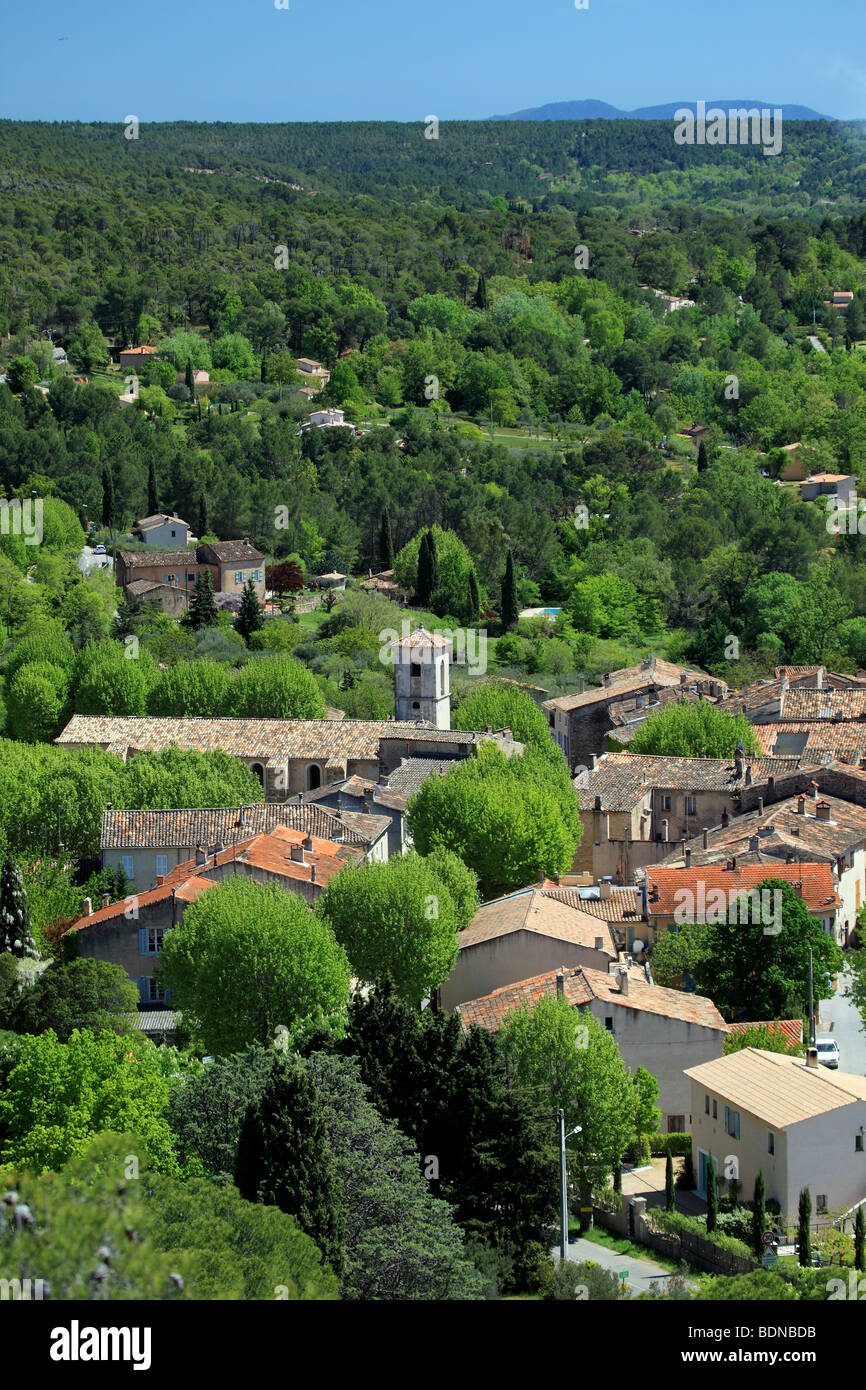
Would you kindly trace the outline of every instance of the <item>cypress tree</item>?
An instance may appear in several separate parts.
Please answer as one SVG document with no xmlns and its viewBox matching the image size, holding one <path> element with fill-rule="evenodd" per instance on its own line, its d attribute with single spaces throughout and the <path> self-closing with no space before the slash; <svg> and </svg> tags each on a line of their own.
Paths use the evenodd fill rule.
<svg viewBox="0 0 866 1390">
<path fill-rule="evenodd" d="M 149 464 L 148 477 L 148 515 L 155 515 L 159 510 L 159 503 L 155 464 L 152 459 Z"/>
<path fill-rule="evenodd" d="M 801 1267 L 811 1267 L 811 1244 L 810 1227 L 812 1204 L 810 1190 L 806 1188 L 801 1191 L 799 1196 L 798 1229 L 797 1241 L 798 1247 L 798 1260 Z"/>
<path fill-rule="evenodd" d="M 706 1228 L 708 1235 L 716 1229 L 718 1210 L 718 1200 L 715 1163 L 710 1154 L 707 1165 L 707 1195 Z"/>
<path fill-rule="evenodd" d="M 416 595 L 419 604 L 425 609 L 430 607 L 437 580 L 437 562 L 434 539 L 431 531 L 427 530 L 423 535 L 419 549 Z"/>
<path fill-rule="evenodd" d="M 194 375 L 191 361 L 188 357 L 185 370 L 185 383 L 191 398 L 194 398 Z"/>
<path fill-rule="evenodd" d="M 110 469 L 104 468 L 102 477 L 103 489 L 102 512 L 102 521 L 104 526 L 109 527 L 113 525 L 115 505 L 113 479 Z"/>
<path fill-rule="evenodd" d="M 29 907 L 19 867 L 16 861 L 10 857 L 5 859 L 0 876 L 0 951 L 7 952 L 19 958 L 39 959 L 39 954 L 32 932 Z"/>
<path fill-rule="evenodd" d="M 234 1177 L 235 1183 L 244 1199 L 274 1206 L 296 1219 L 302 1230 L 313 1239 L 339 1278 L 343 1271 L 344 1212 L 341 1187 L 326 1131 L 324 1119 L 312 1080 L 298 1069 L 277 1058 L 272 1073 L 259 1098 L 249 1106 L 239 1136 Z"/>
<path fill-rule="evenodd" d="M 261 629 L 263 625 L 263 619 L 261 605 L 253 581 L 249 578 L 244 587 L 239 614 L 234 627 L 247 641 L 252 633 Z"/>
<path fill-rule="evenodd" d="M 208 522 L 207 499 L 203 490 L 200 494 L 198 508 L 198 520 L 197 524 L 198 530 L 198 536 L 200 540 L 207 532 L 208 528 Z"/>
<path fill-rule="evenodd" d="M 857 1270 L 863 1272 L 866 1268 L 866 1221 L 862 1204 L 857 1210 L 855 1221 L 854 1242 L 854 1265 Z"/>
<path fill-rule="evenodd" d="M 697 460 L 697 468 L 698 472 L 706 471 L 709 462 L 705 443 L 702 440 L 699 444 Z"/>
<path fill-rule="evenodd" d="M 480 272 L 475 295 L 475 307 L 481 310 L 486 310 L 488 304 L 486 276 Z"/>
<path fill-rule="evenodd" d="M 670 1149 L 666 1155 L 665 1178 L 665 1209 L 668 1211 L 675 1211 L 675 1193 L 673 1159 Z"/>
<path fill-rule="evenodd" d="M 763 1235 L 766 1229 L 766 1187 L 762 1168 L 756 1178 L 754 1187 L 752 1221 L 752 1240 L 753 1250 L 756 1256 L 760 1257 L 764 1251 Z"/>
<path fill-rule="evenodd" d="M 385 571 L 394 569 L 394 551 L 389 511 L 387 507 L 383 509 L 381 518 L 379 540 L 379 558 L 381 570 Z"/>
<path fill-rule="evenodd" d="M 469 572 L 467 591 L 467 600 L 465 621 L 468 626 L 478 621 L 480 610 L 480 597 L 474 567 Z"/>
<path fill-rule="evenodd" d="M 218 613 L 215 601 L 211 574 L 209 570 L 205 570 L 197 579 L 194 593 L 189 603 L 188 614 L 189 626 L 195 631 L 216 626 L 218 619 Z"/>
<path fill-rule="evenodd" d="M 513 553 L 510 549 L 506 561 L 506 567 L 502 586 L 501 617 L 503 630 L 507 631 L 517 625 L 519 614 Z"/>
</svg>

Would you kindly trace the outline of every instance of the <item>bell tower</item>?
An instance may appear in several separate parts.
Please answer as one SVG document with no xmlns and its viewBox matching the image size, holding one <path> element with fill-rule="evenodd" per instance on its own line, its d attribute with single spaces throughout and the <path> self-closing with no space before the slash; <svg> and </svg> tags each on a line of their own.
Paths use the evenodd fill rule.
<svg viewBox="0 0 866 1390">
<path fill-rule="evenodd" d="M 441 729 L 450 730 L 450 669 L 452 642 L 450 638 L 421 627 L 395 644 L 395 718 L 400 721 L 427 721 Z"/>
</svg>

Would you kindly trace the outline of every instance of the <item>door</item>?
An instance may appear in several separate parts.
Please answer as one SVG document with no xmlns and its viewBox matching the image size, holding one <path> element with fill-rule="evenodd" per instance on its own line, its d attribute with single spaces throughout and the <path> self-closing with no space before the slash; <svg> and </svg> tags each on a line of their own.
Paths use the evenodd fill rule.
<svg viewBox="0 0 866 1390">
<path fill-rule="evenodd" d="M 698 1149 L 698 1193 L 701 1197 L 706 1198 L 707 1192 L 708 1160 L 708 1152 L 700 1149 Z"/>
</svg>

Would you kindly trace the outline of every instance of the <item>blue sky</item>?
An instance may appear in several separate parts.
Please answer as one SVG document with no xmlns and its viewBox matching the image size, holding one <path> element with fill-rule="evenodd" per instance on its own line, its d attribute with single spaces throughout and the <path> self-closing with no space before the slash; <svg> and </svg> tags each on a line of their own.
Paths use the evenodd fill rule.
<svg viewBox="0 0 866 1390">
<path fill-rule="evenodd" d="M 588 10 L 574 10 L 574 0 L 290 0 L 288 9 L 277 10 L 273 0 L 140 0 L 124 7 L 100 0 L 41 0 L 40 4 L 5 7 L 0 62 L 0 116 L 33 120 L 121 120 L 129 113 L 148 120 L 286 121 L 356 119 L 480 118 L 556 101 L 595 98 L 628 109 L 674 100 L 747 98 L 780 104 L 798 102 L 835 117 L 866 117 L 866 27 L 863 0 L 623 0 L 589 0 Z"/>
</svg>

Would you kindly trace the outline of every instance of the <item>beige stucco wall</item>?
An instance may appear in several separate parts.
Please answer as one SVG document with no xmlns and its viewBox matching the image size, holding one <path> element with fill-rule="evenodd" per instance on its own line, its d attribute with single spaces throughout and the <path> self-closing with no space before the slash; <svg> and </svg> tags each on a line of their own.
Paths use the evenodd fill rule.
<svg viewBox="0 0 866 1390">
<path fill-rule="evenodd" d="M 686 1130 L 690 1128 L 691 1098 L 691 1083 L 683 1074 L 683 1068 L 722 1057 L 724 1033 L 691 1022 L 648 1013 L 611 1000 L 594 1000 L 587 1007 L 604 1027 L 606 1017 L 613 1017 L 613 1035 L 625 1063 L 633 1072 L 641 1065 L 659 1080 L 658 1104 L 662 1111 L 661 1129 L 668 1130 L 668 1115 L 683 1115 Z"/>
<path fill-rule="evenodd" d="M 517 931 L 461 950 L 453 974 L 441 987 L 440 998 L 444 1008 L 453 1009 L 457 1004 L 483 997 L 496 989 L 520 982 L 564 966 L 573 968 L 583 965 L 606 972 L 611 957 L 607 953 L 528 931 Z M 603 923 L 599 923 L 599 937 L 607 936 Z"/>
</svg>

